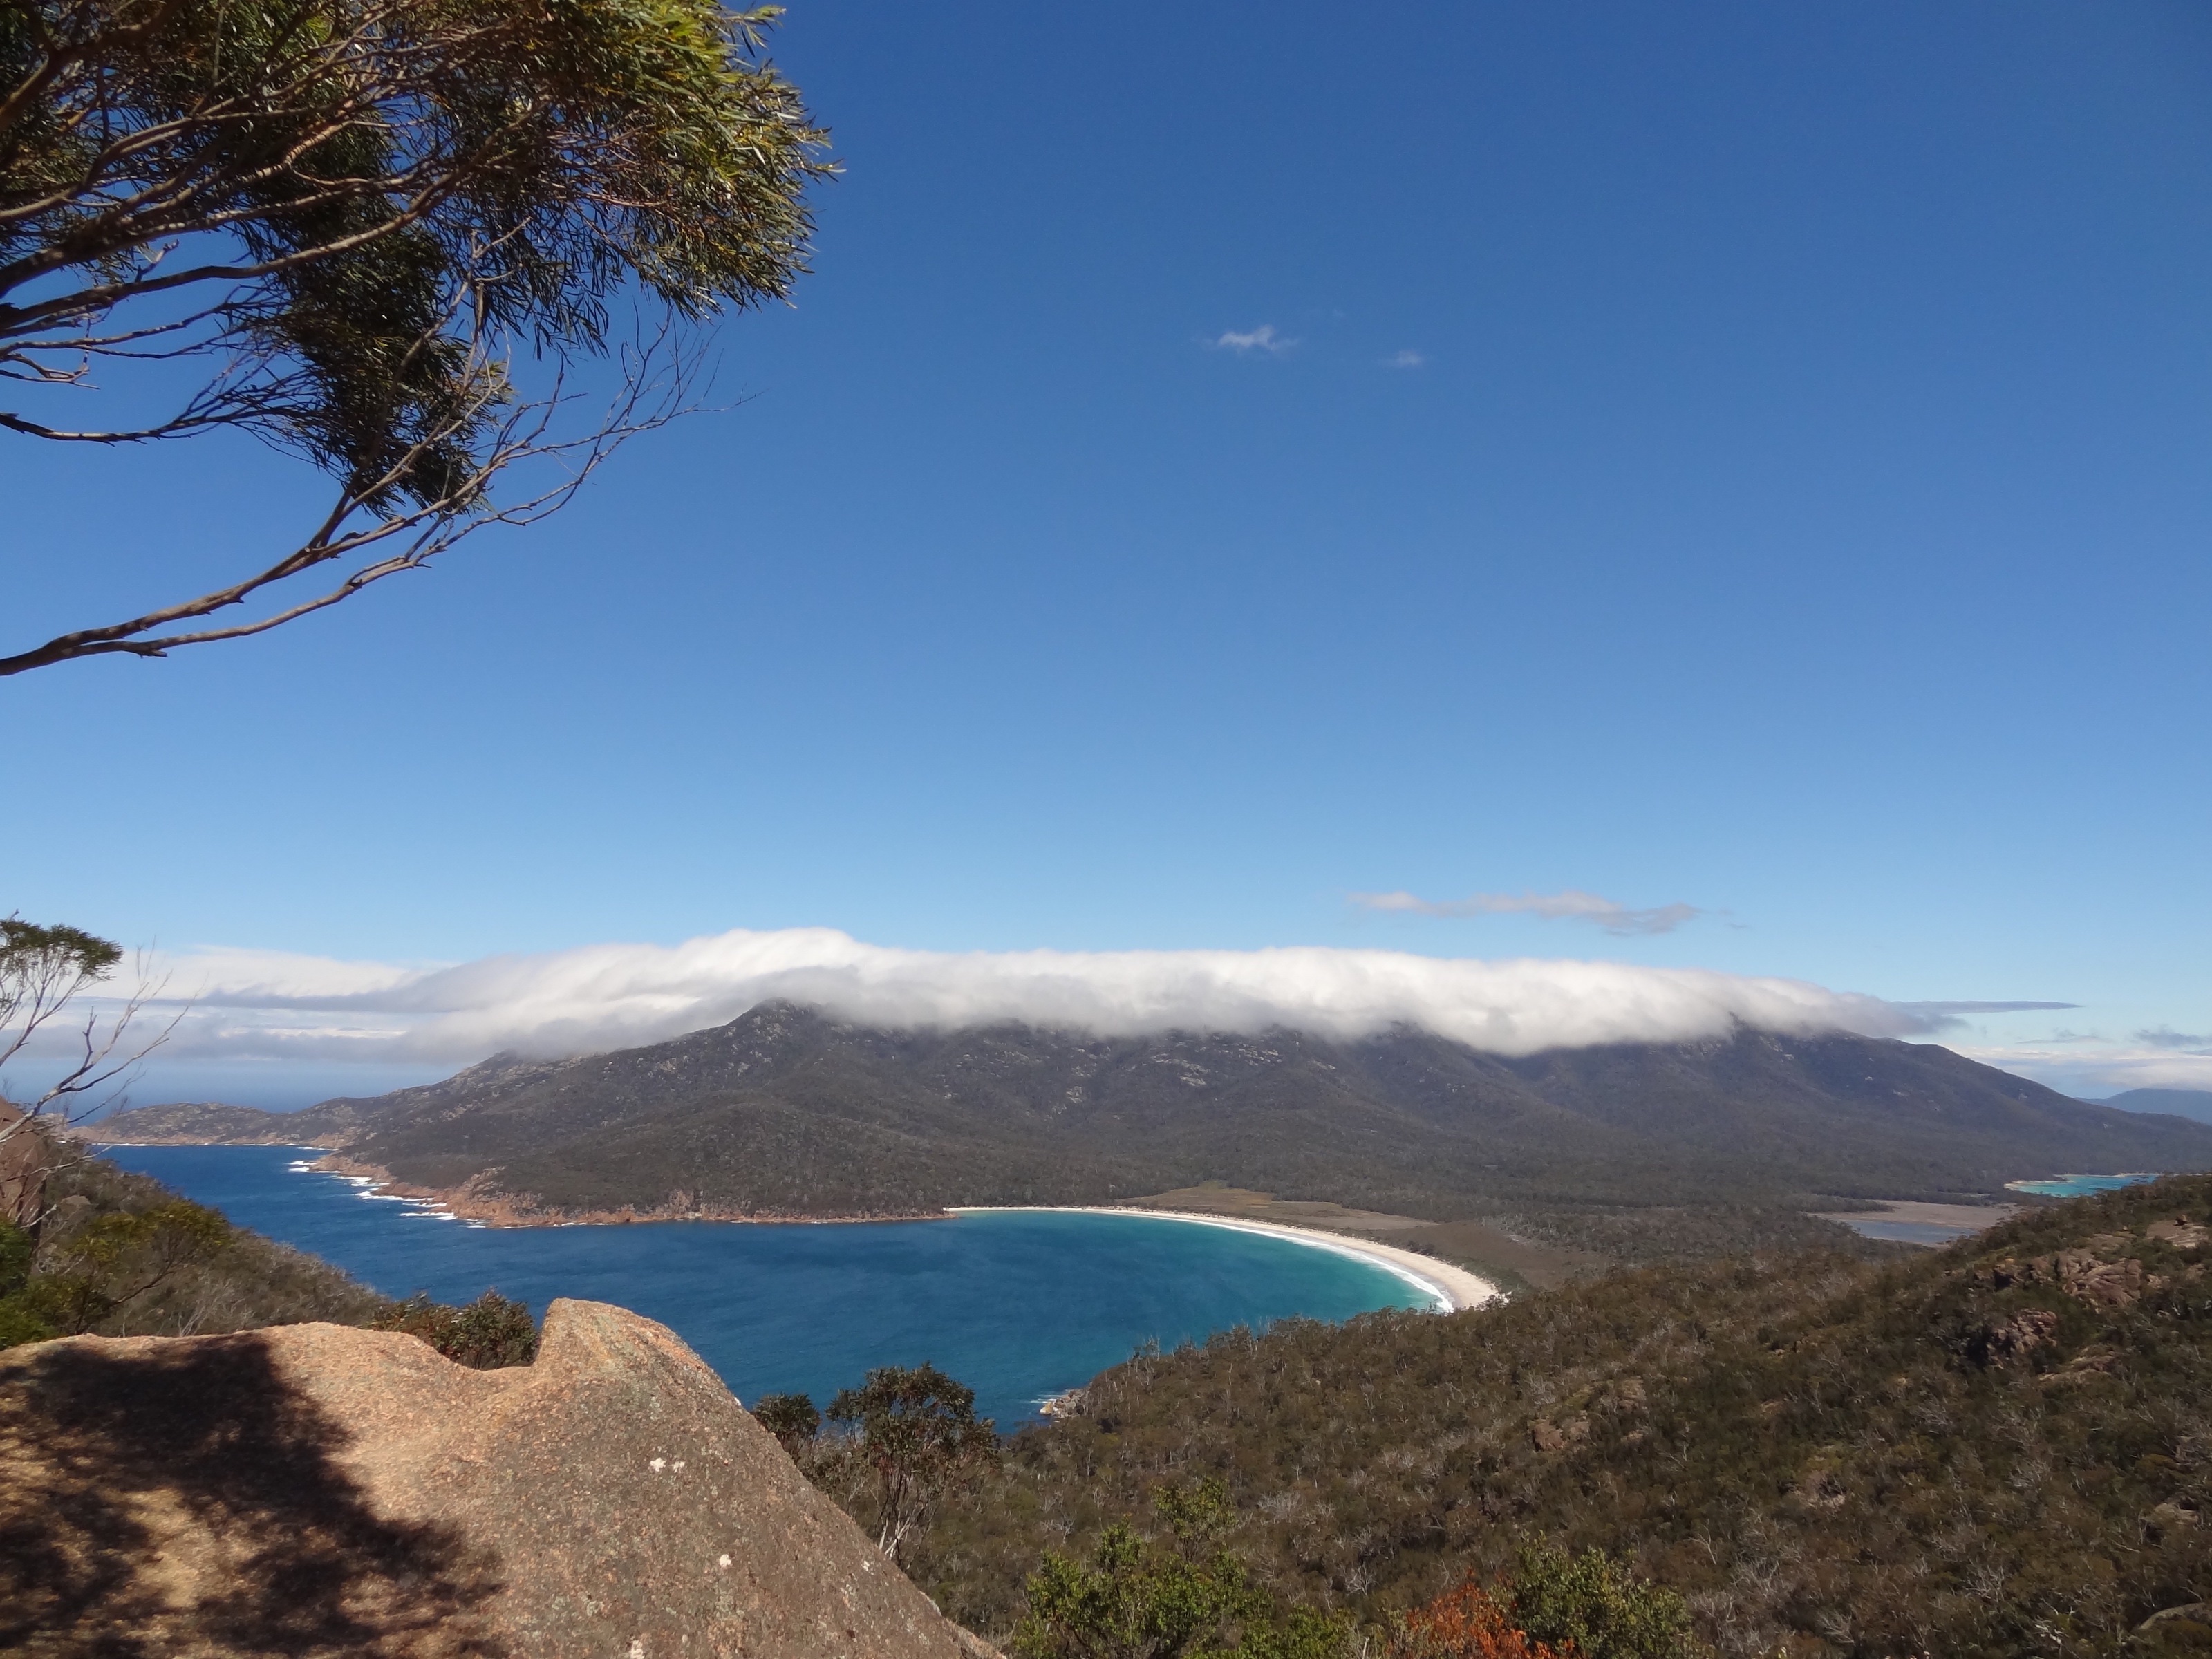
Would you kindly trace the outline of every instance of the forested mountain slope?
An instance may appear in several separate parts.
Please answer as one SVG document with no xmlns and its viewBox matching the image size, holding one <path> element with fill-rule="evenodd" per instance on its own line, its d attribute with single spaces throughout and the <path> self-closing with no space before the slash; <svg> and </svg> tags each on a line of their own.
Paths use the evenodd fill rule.
<svg viewBox="0 0 2212 1659">
<path fill-rule="evenodd" d="M 1233 1542 L 1284 1600 L 1346 1608 L 1370 1621 L 1444 1589 L 1468 1569 L 1510 1573 L 1517 1542 L 1538 1536 L 1613 1551 L 1687 1596 L 1705 1635 L 1730 1656 L 2076 1656 L 2212 1651 L 2212 1180 L 2195 1176 L 2045 1208 L 1960 1245 L 1873 1265 L 1817 1254 L 1637 1271 L 1450 1316 L 1382 1313 L 1333 1328 L 1300 1322 L 1126 1363 L 1093 1382 L 1080 1414 L 1029 1431 L 981 1489 L 939 1513 L 914 1545 L 909 1570 L 952 1616 L 980 1632 L 1004 1632 L 1043 1552 L 1080 1553 L 1109 1518 L 1146 1519 L 1154 1484 L 1220 1476 L 1242 1515 Z"/>
<path fill-rule="evenodd" d="M 552 1063 L 495 1058 L 439 1084 L 188 1137 L 233 1140 L 301 1133 L 425 1188 L 501 1194 L 538 1211 L 811 1214 L 923 1213 L 949 1204 L 1106 1202 L 1209 1179 L 1437 1218 L 1503 1209 L 1613 1203 L 1804 1204 L 1816 1198 L 1988 1195 L 2010 1179 L 2071 1170 L 2212 1169 L 2212 1127 L 2088 1105 L 1935 1047 L 1844 1036 L 1787 1037 L 1747 1030 L 1706 1044 L 1565 1049 L 1511 1060 L 1407 1028 L 1350 1043 L 1289 1031 L 1107 1038 L 1014 1025 L 948 1031 L 873 1030 L 774 1003 L 720 1027 L 648 1047 Z M 112 1139 L 166 1138 L 151 1108 L 101 1126 Z"/>
</svg>

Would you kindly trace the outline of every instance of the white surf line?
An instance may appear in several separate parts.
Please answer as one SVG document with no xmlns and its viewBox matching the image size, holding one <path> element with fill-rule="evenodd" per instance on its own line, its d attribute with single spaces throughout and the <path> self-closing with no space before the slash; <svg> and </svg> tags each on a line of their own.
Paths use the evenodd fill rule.
<svg viewBox="0 0 2212 1659">
<path fill-rule="evenodd" d="M 1186 1212 L 1122 1206 L 948 1206 L 952 1213 L 1047 1212 L 1135 1216 L 1218 1227 L 1228 1230 L 1274 1237 L 1346 1256 L 1380 1268 L 1408 1283 L 1438 1304 L 1437 1311 L 1453 1311 L 1480 1306 L 1500 1295 L 1498 1286 L 1468 1271 L 1401 1248 L 1291 1224 Z"/>
<path fill-rule="evenodd" d="M 438 1200 L 387 1193 L 381 1189 L 390 1183 L 370 1177 L 313 1169 L 312 1161 L 303 1159 L 287 1165 L 289 1170 L 335 1178 L 354 1189 L 353 1195 L 362 1200 L 398 1203 L 405 1206 L 402 1218 L 459 1222 L 464 1219 Z"/>
</svg>

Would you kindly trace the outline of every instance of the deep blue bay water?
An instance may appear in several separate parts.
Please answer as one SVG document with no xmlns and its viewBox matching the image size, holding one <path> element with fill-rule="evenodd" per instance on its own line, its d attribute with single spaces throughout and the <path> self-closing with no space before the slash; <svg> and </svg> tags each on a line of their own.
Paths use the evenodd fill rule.
<svg viewBox="0 0 2212 1659">
<path fill-rule="evenodd" d="M 542 1312 L 555 1296 L 617 1303 L 672 1327 L 749 1402 L 770 1391 L 805 1390 L 821 1404 L 875 1364 L 931 1363 L 977 1389 L 977 1408 L 1008 1431 L 1035 1418 L 1039 1401 L 1123 1359 L 1149 1339 L 1164 1346 L 1297 1315 L 1335 1322 L 1372 1309 L 1431 1305 L 1415 1286 L 1376 1266 L 1278 1237 L 1139 1216 L 1013 1212 L 969 1214 L 939 1221 L 811 1224 L 668 1223 L 521 1229 L 471 1227 L 400 1201 L 370 1198 L 344 1179 L 293 1167 L 315 1153 L 294 1148 L 112 1146 L 105 1154 L 250 1228 L 332 1261 L 383 1293 L 463 1303 L 492 1286 Z"/>
</svg>

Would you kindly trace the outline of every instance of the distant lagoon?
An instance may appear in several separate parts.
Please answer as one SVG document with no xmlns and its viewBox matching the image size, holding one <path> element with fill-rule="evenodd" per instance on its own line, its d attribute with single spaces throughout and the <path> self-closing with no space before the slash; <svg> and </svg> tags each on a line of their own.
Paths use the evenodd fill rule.
<svg viewBox="0 0 2212 1659">
<path fill-rule="evenodd" d="M 2063 1198 L 2081 1196 L 2153 1182 L 2162 1178 L 2162 1172 L 2141 1172 L 2115 1175 L 2069 1175 L 2041 1181 L 2023 1181 L 2007 1183 L 2008 1189 L 2045 1197 Z"/>
<path fill-rule="evenodd" d="M 1433 1299 L 1404 1279 L 1364 1261 L 1273 1236 L 1137 1216 L 1044 1211 L 982 1212 L 939 1220 L 837 1224 L 656 1223 L 522 1229 L 485 1229 L 306 1166 L 313 1149 L 252 1146 L 118 1146 L 103 1149 L 118 1164 L 153 1176 L 240 1224 L 330 1261 L 385 1294 L 466 1302 L 492 1286 L 542 1312 L 558 1296 L 618 1303 L 672 1326 L 749 1402 L 766 1392 L 805 1390 L 821 1403 L 876 1364 L 933 1363 L 977 1389 L 979 1410 L 1010 1431 L 1035 1418 L 1038 1404 L 1155 1341 L 1165 1348 L 1231 1328 L 1300 1316 L 1334 1322 L 1384 1307 L 1431 1307 Z"/>
<path fill-rule="evenodd" d="M 1843 1217 L 1835 1217 L 1860 1235 L 1872 1239 L 1935 1247 L 1948 1243 L 1981 1231 L 1978 1226 L 1926 1222 L 1902 1221 L 1879 1218 Z"/>
</svg>

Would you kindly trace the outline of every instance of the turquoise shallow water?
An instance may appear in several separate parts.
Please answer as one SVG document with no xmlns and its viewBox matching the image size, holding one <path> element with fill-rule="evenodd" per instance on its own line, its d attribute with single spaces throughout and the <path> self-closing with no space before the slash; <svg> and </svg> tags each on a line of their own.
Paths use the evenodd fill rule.
<svg viewBox="0 0 2212 1659">
<path fill-rule="evenodd" d="M 343 1180 L 291 1167 L 311 1152 L 266 1147 L 111 1147 L 107 1155 L 259 1231 L 325 1257 L 386 1294 L 466 1301 L 492 1285 L 539 1312 L 556 1295 L 617 1303 L 671 1325 L 749 1402 L 768 1391 L 806 1390 L 820 1403 L 875 1364 L 932 1363 L 977 1389 L 978 1409 L 1009 1430 L 1033 1419 L 1042 1397 L 1082 1382 L 1150 1340 L 1164 1346 L 1297 1315 L 1335 1322 L 1381 1307 L 1429 1305 L 1405 1280 L 1355 1259 L 1264 1236 L 1142 1217 L 1041 1212 L 978 1213 L 941 1221 L 825 1224 L 675 1223 L 520 1230 L 483 1229 L 431 1218 L 405 1203 L 369 1199 Z"/>
<path fill-rule="evenodd" d="M 2100 1176 L 2067 1176 L 2044 1181 L 2008 1182 L 2009 1189 L 2049 1197 L 2071 1197 L 2112 1190 L 2160 1179 L 2159 1172 Z"/>
</svg>

